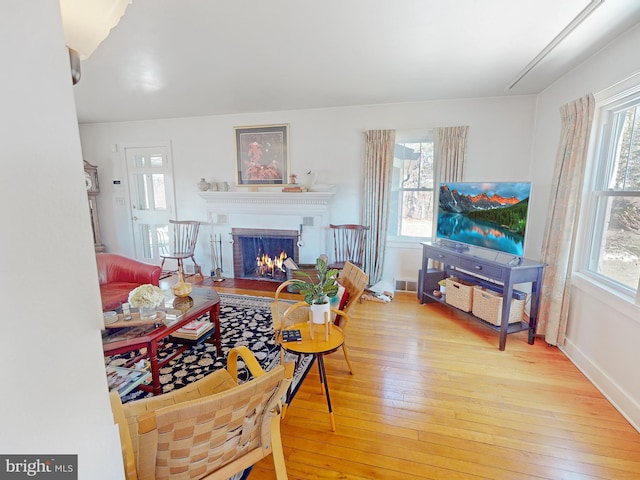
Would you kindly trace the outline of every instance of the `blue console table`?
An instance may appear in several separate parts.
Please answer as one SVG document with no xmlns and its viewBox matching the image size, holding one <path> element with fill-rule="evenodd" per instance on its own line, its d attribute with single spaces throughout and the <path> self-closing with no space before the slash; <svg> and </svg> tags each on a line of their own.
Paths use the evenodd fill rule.
<svg viewBox="0 0 640 480">
<path fill-rule="evenodd" d="M 534 343 L 543 270 L 546 264 L 511 255 L 484 249 L 440 242 L 423 242 L 423 259 L 418 284 L 418 297 L 421 303 L 438 302 L 455 309 L 455 307 L 445 303 L 442 298 L 433 295 L 433 291 L 438 289 L 438 281 L 448 275 L 453 275 L 501 291 L 504 299 L 512 299 L 515 284 L 531 283 L 529 322 L 522 321 L 508 324 L 511 301 L 503 301 L 502 310 L 501 325 L 495 326 L 467 312 L 466 315 L 499 332 L 499 350 L 505 350 L 507 334 L 528 330 L 528 344 Z M 430 268 L 430 260 L 440 263 L 440 267 L 436 269 Z"/>
</svg>

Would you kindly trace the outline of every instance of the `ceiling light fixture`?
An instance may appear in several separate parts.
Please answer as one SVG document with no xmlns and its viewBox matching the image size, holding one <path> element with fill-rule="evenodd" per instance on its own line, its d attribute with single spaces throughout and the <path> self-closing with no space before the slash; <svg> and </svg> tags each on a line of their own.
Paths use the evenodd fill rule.
<svg viewBox="0 0 640 480">
<path fill-rule="evenodd" d="M 587 18 L 601 5 L 603 4 L 605 0 L 593 0 L 553 39 L 529 64 L 528 64 L 505 89 L 506 91 L 510 90 L 518 83 L 570 34 Z"/>
<path fill-rule="evenodd" d="M 116 26 L 124 14 L 127 7 L 134 0 L 60 0 L 60 5 L 65 39 L 65 43 L 69 50 L 73 84 L 75 85 L 80 79 L 80 61 L 88 58 L 109 34 L 112 28 Z"/>
</svg>

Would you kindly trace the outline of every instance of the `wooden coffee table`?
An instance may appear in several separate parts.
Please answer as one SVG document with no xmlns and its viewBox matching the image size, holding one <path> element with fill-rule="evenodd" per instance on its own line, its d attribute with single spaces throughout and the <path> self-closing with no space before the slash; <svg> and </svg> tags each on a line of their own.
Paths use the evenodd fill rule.
<svg viewBox="0 0 640 480">
<path fill-rule="evenodd" d="M 220 330 L 220 298 L 214 289 L 204 288 L 193 288 L 190 296 L 184 299 L 178 297 L 174 302 L 174 308 L 184 311 L 182 317 L 172 323 L 164 322 L 164 315 L 160 315 L 159 323 L 153 324 L 121 327 L 124 322 L 119 322 L 106 326 L 103 335 L 103 348 L 105 356 L 125 353 L 145 348 L 144 352 L 127 362 L 126 367 L 130 366 L 141 359 L 146 358 L 150 361 L 151 379 L 151 385 L 142 385 L 138 388 L 150 391 L 155 395 L 161 394 L 162 390 L 159 379 L 159 370 L 173 358 L 195 342 L 172 339 L 172 342 L 180 342 L 185 344 L 174 353 L 160 361 L 158 357 L 158 352 L 167 337 L 180 328 L 208 311 L 211 320 L 214 324 L 213 333 L 205 336 L 197 342 L 206 341 L 213 342 L 216 346 L 218 356 L 222 356 Z"/>
</svg>

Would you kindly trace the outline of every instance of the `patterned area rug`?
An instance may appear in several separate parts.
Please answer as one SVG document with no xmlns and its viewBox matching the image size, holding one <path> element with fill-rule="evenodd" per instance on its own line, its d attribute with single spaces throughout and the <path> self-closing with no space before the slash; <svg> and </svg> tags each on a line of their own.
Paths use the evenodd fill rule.
<svg viewBox="0 0 640 480">
<path fill-rule="evenodd" d="M 164 393 L 180 388 L 207 375 L 208 373 L 226 366 L 227 351 L 236 346 L 246 346 L 251 350 L 262 367 L 267 371 L 278 365 L 280 361 L 279 347 L 275 346 L 270 307 L 271 298 L 228 294 L 219 294 L 221 299 L 221 308 L 220 313 L 222 356 L 217 357 L 215 345 L 206 343 L 190 347 L 174 358 L 164 367 L 160 369 L 160 380 Z M 313 356 L 307 355 L 298 357 L 287 353 L 286 361 L 297 362 L 292 385 L 293 395 L 313 363 Z M 137 351 L 105 358 L 106 365 L 122 366 L 130 359 L 136 357 Z M 135 390 L 123 398 L 123 402 L 146 397 L 152 394 L 138 390 Z M 165 358 L 176 350 L 179 344 L 166 343 L 160 357 Z M 244 382 L 251 375 L 239 361 L 239 379 Z M 207 312 L 202 318 L 208 318 Z"/>
</svg>

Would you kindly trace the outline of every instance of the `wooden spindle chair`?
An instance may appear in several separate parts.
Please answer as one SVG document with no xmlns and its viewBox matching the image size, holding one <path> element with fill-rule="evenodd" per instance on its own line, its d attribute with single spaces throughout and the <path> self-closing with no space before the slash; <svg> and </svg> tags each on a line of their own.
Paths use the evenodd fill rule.
<svg viewBox="0 0 640 480">
<path fill-rule="evenodd" d="M 185 276 L 183 260 L 190 257 L 194 264 L 194 273 L 202 277 L 201 267 L 196 262 L 194 256 L 200 224 L 202 222 L 196 221 L 188 221 L 168 220 L 173 227 L 173 234 L 172 251 L 168 253 L 161 253 L 160 256 L 162 259 L 161 268 L 163 268 L 166 259 L 172 259 L 177 260 L 177 272 L 181 273 L 183 279 Z"/>
<path fill-rule="evenodd" d="M 350 262 L 360 268 L 363 266 L 364 252 L 367 232 L 370 228 L 369 226 L 350 224 L 337 225 L 331 224 L 330 227 L 333 231 L 334 243 L 334 251 L 335 259 L 333 263 L 329 264 L 329 268 L 342 269 L 346 262 Z"/>
</svg>

